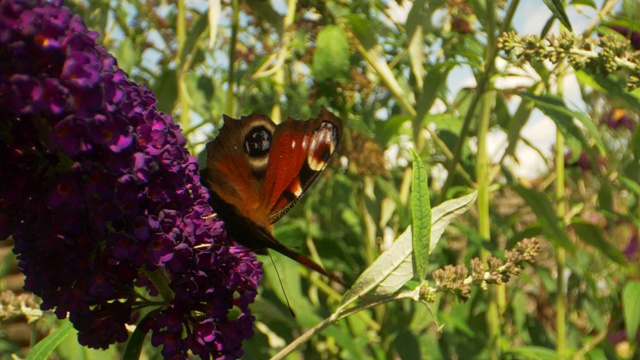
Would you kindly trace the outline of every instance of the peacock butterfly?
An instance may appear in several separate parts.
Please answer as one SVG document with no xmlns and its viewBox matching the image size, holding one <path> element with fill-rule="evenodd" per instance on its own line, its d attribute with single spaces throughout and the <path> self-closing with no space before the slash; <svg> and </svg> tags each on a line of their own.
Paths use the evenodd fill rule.
<svg viewBox="0 0 640 360">
<path fill-rule="evenodd" d="M 263 255 L 268 247 L 342 284 L 340 279 L 325 271 L 320 265 L 276 240 L 270 226 L 284 216 L 301 198 L 323 170 L 338 144 L 342 133 L 342 121 L 323 107 L 318 117 L 305 121 L 290 118 L 277 125 L 265 115 L 254 113 L 237 120 L 224 115 L 224 123 L 217 138 L 207 144 L 207 166 L 201 173 L 204 184 L 210 192 L 209 202 L 216 213 L 225 223 L 226 230 L 233 240 Z"/>
</svg>

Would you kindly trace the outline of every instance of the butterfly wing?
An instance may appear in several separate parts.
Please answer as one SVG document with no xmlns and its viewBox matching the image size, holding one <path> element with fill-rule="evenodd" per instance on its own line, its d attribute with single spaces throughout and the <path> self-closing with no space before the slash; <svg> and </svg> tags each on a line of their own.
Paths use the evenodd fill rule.
<svg viewBox="0 0 640 360">
<path fill-rule="evenodd" d="M 207 166 L 201 173 L 204 184 L 210 191 L 210 203 L 220 218 L 225 221 L 226 230 L 235 241 L 259 252 L 271 248 L 300 263 L 340 283 L 344 284 L 339 278 L 326 272 L 321 266 L 277 241 L 271 233 L 271 224 L 281 218 L 300 198 L 325 167 L 328 160 L 335 150 L 342 132 L 342 121 L 323 108 L 319 118 L 304 121 L 289 119 L 277 126 L 267 116 L 255 114 L 235 120 L 225 116 L 224 123 L 217 138 L 207 144 Z"/>
<path fill-rule="evenodd" d="M 287 213 L 301 198 L 315 180 L 323 171 L 334 152 L 340 140 L 342 132 L 342 121 L 337 117 L 323 107 L 320 116 L 306 121 L 295 120 L 290 118 L 276 127 L 273 137 L 273 143 L 270 153 L 269 164 L 266 171 L 262 194 L 270 197 L 266 201 L 270 210 L 269 219 L 270 223 L 274 223 Z"/>
<path fill-rule="evenodd" d="M 225 206 L 221 201 L 236 207 L 237 211 L 254 222 L 264 227 L 268 227 L 268 221 L 269 209 L 264 206 L 264 196 L 261 191 L 264 178 L 269 162 L 269 152 L 271 141 L 276 125 L 266 116 L 255 113 L 237 120 L 225 116 L 223 125 L 218 136 L 212 141 L 207 144 L 207 166 L 202 172 L 202 178 L 205 185 L 211 192 L 217 195 L 212 201 L 216 211 Z"/>
</svg>

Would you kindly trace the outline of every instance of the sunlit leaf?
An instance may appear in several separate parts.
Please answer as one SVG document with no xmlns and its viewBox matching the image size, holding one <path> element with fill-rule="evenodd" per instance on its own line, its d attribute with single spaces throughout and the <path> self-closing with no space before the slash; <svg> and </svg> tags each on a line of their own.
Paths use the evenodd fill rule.
<svg viewBox="0 0 640 360">
<path fill-rule="evenodd" d="M 622 293 L 622 297 L 624 314 L 624 319 L 627 338 L 630 342 L 634 342 L 638 328 L 640 325 L 640 281 L 630 281 L 625 286 Z"/>
<path fill-rule="evenodd" d="M 572 0 L 571 3 L 573 5 L 579 5 L 588 6 L 594 9 L 598 8 L 597 7 L 595 1 L 591 0 Z"/>
<path fill-rule="evenodd" d="M 330 25 L 322 29 L 318 35 L 316 42 L 316 48 L 313 57 L 313 69 L 316 80 L 320 82 L 330 79 L 347 81 L 349 74 L 349 46 L 347 38 L 343 28 L 337 25 Z"/>
<path fill-rule="evenodd" d="M 32 347 L 26 358 L 28 360 L 47 359 L 58 346 L 70 335 L 76 332 L 71 322 L 67 318 L 67 320 L 62 321 L 62 325 Z"/>
<path fill-rule="evenodd" d="M 340 309 L 344 307 L 375 289 L 375 295 L 388 295 L 394 293 L 408 281 L 415 276 L 412 258 L 412 237 L 410 226 L 404 233 L 361 274 L 352 287 L 344 296 L 341 302 Z M 477 196 L 477 191 L 465 196 L 444 202 L 432 209 L 431 243 L 429 251 L 433 251 L 446 227 L 457 217 L 468 210 L 474 202 Z"/>
<path fill-rule="evenodd" d="M 562 0 L 543 0 L 549 9 L 560 22 L 570 31 L 572 31 L 572 27 L 569 19 L 566 13 L 564 8 L 564 4 Z"/>
</svg>

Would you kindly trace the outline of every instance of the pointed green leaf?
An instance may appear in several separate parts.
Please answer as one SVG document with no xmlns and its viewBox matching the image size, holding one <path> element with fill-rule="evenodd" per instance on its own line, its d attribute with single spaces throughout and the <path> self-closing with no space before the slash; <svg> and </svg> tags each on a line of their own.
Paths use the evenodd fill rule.
<svg viewBox="0 0 640 360">
<path fill-rule="evenodd" d="M 570 31 L 572 31 L 572 27 L 568 17 L 565 11 L 563 1 L 561 0 L 543 0 L 543 1 L 556 18 Z"/>
<path fill-rule="evenodd" d="M 517 185 L 514 188 L 530 207 L 535 214 L 543 230 L 549 239 L 557 245 L 566 249 L 573 253 L 575 252 L 575 247 L 571 241 L 561 221 L 556 215 L 555 210 L 550 201 L 543 193 Z"/>
<path fill-rule="evenodd" d="M 631 281 L 625 285 L 622 295 L 625 327 L 628 340 L 632 343 L 636 338 L 636 333 L 640 324 L 640 281 Z"/>
<path fill-rule="evenodd" d="M 29 353 L 26 358 L 28 360 L 43 359 L 47 359 L 60 343 L 65 340 L 65 338 L 75 332 L 72 323 L 68 319 L 62 321 L 62 325 L 34 346 Z"/>
<path fill-rule="evenodd" d="M 423 280 L 427 277 L 428 262 L 430 253 L 431 217 L 431 208 L 429 195 L 428 178 L 426 169 L 419 155 L 412 148 L 413 168 L 413 176 L 411 194 L 411 203 L 413 232 L 412 236 L 413 250 L 413 256 L 419 280 Z"/>
<path fill-rule="evenodd" d="M 141 324 L 148 318 L 157 315 L 157 312 L 153 311 L 147 314 L 143 319 L 138 322 L 138 325 L 130 336 L 126 344 L 122 359 L 125 360 L 135 360 L 139 359 L 147 332 L 145 331 L 144 326 L 138 326 Z"/>
<path fill-rule="evenodd" d="M 414 267 L 412 253 L 412 239 L 411 226 L 404 233 L 361 274 L 352 287 L 344 296 L 338 309 L 337 313 L 356 300 L 375 289 L 375 294 L 383 296 L 393 294 L 409 280 L 414 277 Z M 468 210 L 477 199 L 477 191 L 465 196 L 447 201 L 432 209 L 431 239 L 429 251 L 434 249 L 447 226 L 457 217 Z"/>
</svg>

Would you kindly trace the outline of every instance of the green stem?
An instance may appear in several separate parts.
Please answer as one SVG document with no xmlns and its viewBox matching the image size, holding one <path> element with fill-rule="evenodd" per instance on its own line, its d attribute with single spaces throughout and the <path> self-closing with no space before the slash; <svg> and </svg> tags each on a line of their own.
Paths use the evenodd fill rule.
<svg viewBox="0 0 640 360">
<path fill-rule="evenodd" d="M 231 26 L 231 38 L 229 46 L 229 60 L 228 83 L 227 95 L 226 114 L 234 114 L 235 79 L 235 72 L 236 48 L 239 25 L 239 15 L 240 9 L 239 4 L 239 0 L 232 0 L 232 6 L 233 12 Z"/>
<path fill-rule="evenodd" d="M 476 171 L 476 177 L 478 184 L 478 226 L 480 234 L 485 241 L 491 242 L 490 205 L 490 193 L 491 179 L 490 172 L 491 160 L 488 148 L 488 134 L 491 116 L 495 103 L 495 91 L 490 90 L 484 91 L 478 90 L 482 95 L 480 104 L 481 110 L 477 133 L 478 143 Z M 504 286 L 491 288 L 486 315 L 489 339 L 488 347 L 491 359 L 498 359 L 500 355 L 500 305 L 504 303 Z M 496 37 L 495 4 L 493 0 L 488 0 L 487 5 L 487 42 L 485 71 L 483 75 L 485 88 L 489 89 L 493 86 L 490 77 L 493 67 L 494 57 L 497 52 L 496 45 Z M 490 254 L 489 250 L 482 248 L 480 257 L 485 261 Z"/>
<path fill-rule="evenodd" d="M 393 301 L 401 299 L 412 299 L 417 302 L 420 299 L 419 288 L 402 293 L 379 299 L 352 308 L 346 309 L 338 313 L 334 313 L 304 333 L 289 344 L 272 357 L 271 360 L 277 360 L 282 359 L 289 354 L 299 346 L 309 340 L 314 335 L 318 333 L 330 325 L 342 319 L 366 309 L 367 309 Z"/>
<path fill-rule="evenodd" d="M 557 283 L 556 312 L 557 351 L 561 359 L 565 353 L 566 345 L 565 341 L 566 337 L 566 302 L 565 287 L 566 287 L 564 275 L 566 264 L 566 253 L 565 249 L 561 247 L 556 247 Z M 557 172 L 556 185 L 556 197 L 558 200 L 557 214 L 560 219 L 564 219 L 566 212 L 565 183 L 564 150 L 564 138 L 561 132 L 557 129 L 556 138 L 556 160 L 555 158 Z"/>
<path fill-rule="evenodd" d="M 456 170 L 460 163 L 463 147 L 466 142 L 468 135 L 475 113 L 476 108 L 485 94 L 485 90 L 491 87 L 491 77 L 495 69 L 495 62 L 498 52 L 497 45 L 495 13 L 495 4 L 494 0 L 487 0 L 487 14 L 488 18 L 486 22 L 487 30 L 487 40 L 486 57 L 483 71 L 479 78 L 476 90 L 468 108 L 461 130 L 454 149 L 453 156 L 447 166 L 448 175 L 440 195 L 444 196 L 453 183 L 457 174 Z"/>
<path fill-rule="evenodd" d="M 190 123 L 190 109 L 189 98 L 186 89 L 185 77 L 187 69 L 185 63 L 181 63 L 183 48 L 186 41 L 186 7 L 185 0 L 178 0 L 177 5 L 176 33 L 177 41 L 176 66 L 177 94 L 178 104 L 180 110 L 179 121 L 183 129 L 189 128 Z"/>
<path fill-rule="evenodd" d="M 565 289 L 566 285 L 564 276 L 566 265 L 566 252 L 564 248 L 556 246 L 557 285 L 556 308 L 556 323 L 557 341 L 556 350 L 560 359 L 564 359 L 566 354 L 566 316 L 567 310 Z M 564 138 L 559 128 L 556 132 L 556 151 L 555 155 L 556 173 L 556 197 L 558 204 L 556 211 L 558 218 L 564 220 L 568 206 L 565 193 L 565 183 Z M 560 63 L 557 69 L 557 94 L 561 99 L 563 96 L 563 75 L 565 72 L 565 63 Z M 566 31 L 562 25 L 560 31 Z"/>
<path fill-rule="evenodd" d="M 478 183 L 478 198 L 477 202 L 478 210 L 478 229 L 480 234 L 485 241 L 491 242 L 490 215 L 490 188 L 491 184 L 490 167 L 491 160 L 488 151 L 488 133 L 491 113 L 495 102 L 495 91 L 486 91 L 482 99 L 480 122 L 478 129 L 478 146 L 476 170 L 476 176 Z M 499 359 L 500 313 L 498 304 L 502 303 L 500 289 L 504 286 L 496 286 L 491 288 L 489 294 L 487 311 L 486 315 L 489 339 L 490 359 Z M 491 253 L 485 247 L 481 251 L 481 257 L 485 262 Z"/>
<path fill-rule="evenodd" d="M 282 120 L 282 106 L 279 100 L 283 97 L 285 85 L 285 61 L 291 37 L 290 32 L 295 19 L 297 0 L 287 0 L 287 12 L 284 18 L 283 25 L 283 33 L 281 43 L 282 48 L 281 52 L 282 61 L 281 66 L 277 66 L 277 70 L 273 75 L 275 99 L 279 99 L 272 105 L 271 118 L 275 123 L 280 123 Z"/>
</svg>

